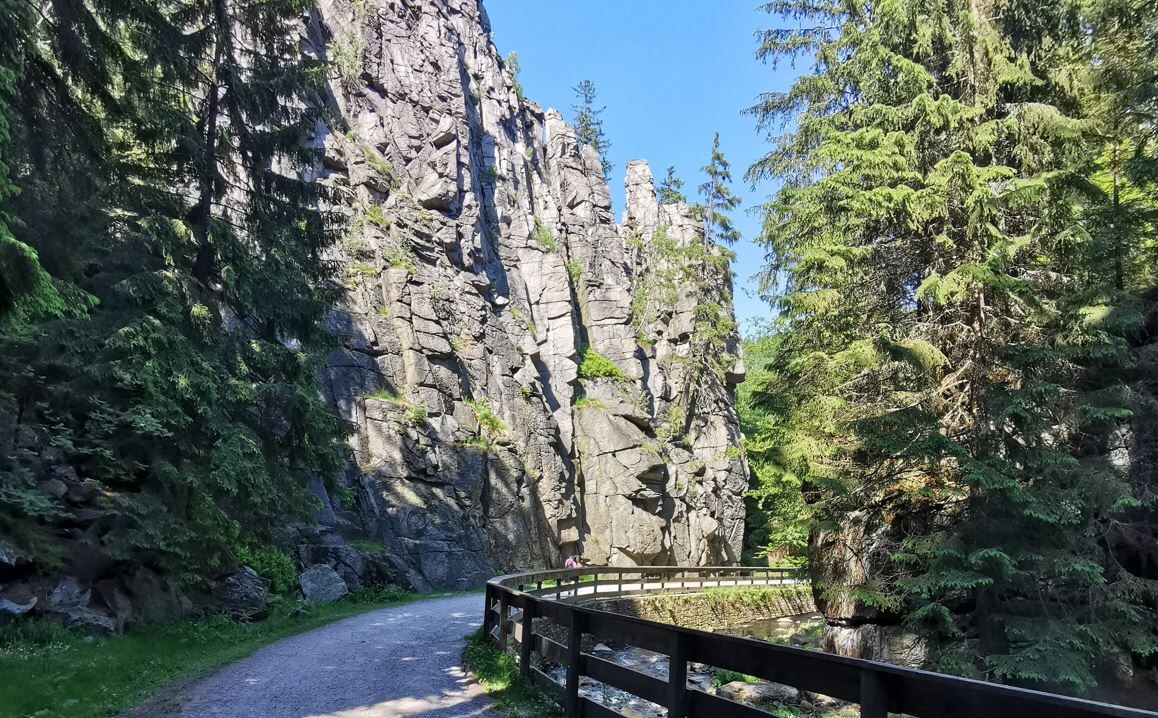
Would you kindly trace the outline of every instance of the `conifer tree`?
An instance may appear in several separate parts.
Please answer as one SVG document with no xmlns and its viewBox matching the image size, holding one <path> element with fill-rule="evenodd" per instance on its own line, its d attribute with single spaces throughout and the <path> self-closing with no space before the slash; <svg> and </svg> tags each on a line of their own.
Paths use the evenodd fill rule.
<svg viewBox="0 0 1158 718">
<path fill-rule="evenodd" d="M 682 188 L 684 184 L 683 180 L 676 175 L 674 166 L 668 166 L 665 176 L 661 183 L 658 193 L 658 197 L 660 204 L 670 204 L 686 202 L 688 198 L 682 193 Z"/>
<path fill-rule="evenodd" d="M 918 627 L 935 645 L 943 668 L 1003 680 L 1088 691 L 1117 652 L 1154 650 L 1138 581 L 1105 568 L 1101 528 L 1114 512 L 1133 501 L 1121 471 L 1088 447 L 1098 445 L 1126 415 L 1119 376 L 1129 360 L 1123 338 L 1138 319 L 1125 297 L 1094 282 L 1087 250 L 1107 240 L 1090 235 L 1070 188 L 1081 182 L 1075 163 L 1087 149 L 1074 99 L 1049 79 L 1050 48 L 1069 41 L 1071 7 L 1025 2 L 950 2 L 906 0 L 848 5 L 786 0 L 766 6 L 793 19 L 791 27 L 763 32 L 759 55 L 774 63 L 809 53 L 817 64 L 784 92 L 766 94 L 752 110 L 765 130 L 796 123 L 749 172 L 749 178 L 782 178 L 783 186 L 766 206 L 762 240 L 770 255 L 764 288 L 785 282 L 779 303 L 788 328 L 778 359 L 780 391 L 792 395 L 792 441 L 811 449 L 789 458 L 827 522 L 868 515 L 894 528 L 867 581 L 816 583 L 824 595 L 846 597 Z"/>
<path fill-rule="evenodd" d="M 740 205 L 740 199 L 732 193 L 730 164 L 720 149 L 720 139 L 718 131 L 714 136 L 710 160 L 702 169 L 706 176 L 705 180 L 699 187 L 703 227 L 704 242 L 731 246 L 739 239 L 740 233 L 734 226 L 728 213 Z"/>
<path fill-rule="evenodd" d="M 592 80 L 584 80 L 573 88 L 579 103 L 571 108 L 575 115 L 576 136 L 580 143 L 593 147 L 599 153 L 604 181 L 610 181 L 610 172 L 613 166 L 607 156 L 611 144 L 604 134 L 602 115 L 606 107 L 595 107 L 596 89 Z"/>
<path fill-rule="evenodd" d="M 317 119 L 308 102 L 318 69 L 301 58 L 295 26 L 301 6 L 296 0 L 244 4 L 207 0 L 134 1 L 86 0 L 54 4 L 24 42 L 26 66 L 13 119 L 22 170 L 15 178 L 23 193 L 9 204 L 22 226 L 19 237 L 39 252 L 56 279 L 79 286 L 73 314 L 0 335 L 0 422 L 61 448 L 50 452 L 35 443 L 0 456 L 0 484 L 25 488 L 0 495 L 0 522 L 20 536 L 53 535 L 45 517 L 67 509 L 34 488 L 54 462 L 65 463 L 115 497 L 116 518 L 101 542 L 121 560 L 145 560 L 201 576 L 214 572 L 239 545 L 263 541 L 284 517 L 304 514 L 313 502 L 307 483 L 337 471 L 339 425 L 319 399 L 316 372 L 332 343 L 321 322 L 332 296 L 325 250 L 333 236 L 318 209 L 312 184 L 299 178 L 297 171 L 315 160 L 307 141 Z M 78 221 L 53 232 L 74 214 L 62 197 L 75 198 Z M 66 252 L 57 244 L 62 236 L 72 245 Z"/>
</svg>

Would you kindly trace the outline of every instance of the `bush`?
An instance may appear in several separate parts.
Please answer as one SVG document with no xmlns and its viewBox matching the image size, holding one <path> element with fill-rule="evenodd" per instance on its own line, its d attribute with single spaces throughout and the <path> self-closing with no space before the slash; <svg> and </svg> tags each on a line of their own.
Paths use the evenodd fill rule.
<svg viewBox="0 0 1158 718">
<path fill-rule="evenodd" d="M 276 547 L 266 544 L 246 544 L 233 549 L 233 553 L 239 564 L 251 566 L 260 576 L 271 580 L 271 591 L 276 594 L 287 595 L 293 591 L 296 586 L 297 572 L 292 558 Z"/>
<path fill-rule="evenodd" d="M 626 376 L 621 369 L 610 360 L 589 347 L 585 345 L 580 350 L 580 362 L 578 374 L 580 378 L 589 379 L 605 377 L 620 380 L 626 380 Z"/>
</svg>

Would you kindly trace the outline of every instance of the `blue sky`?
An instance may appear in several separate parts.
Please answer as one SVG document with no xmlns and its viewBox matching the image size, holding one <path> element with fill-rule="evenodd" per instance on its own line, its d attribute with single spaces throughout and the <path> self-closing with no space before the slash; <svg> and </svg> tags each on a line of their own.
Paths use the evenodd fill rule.
<svg viewBox="0 0 1158 718">
<path fill-rule="evenodd" d="M 617 216 L 623 208 L 623 171 L 628 159 L 647 158 L 658 181 L 668 165 L 675 165 L 690 198 L 701 180 L 700 168 L 708 161 L 713 133 L 720 131 L 722 148 L 732 165 L 735 191 L 744 201 L 733 217 L 744 236 L 737 246 L 735 303 L 742 330 L 748 334 L 759 320 L 771 316 L 771 308 L 754 294 L 752 276 L 763 263 L 763 251 L 752 243 L 761 222 L 753 210 L 775 189 L 768 183 L 752 188 L 742 178 L 747 167 L 767 150 L 750 117 L 741 113 L 764 91 L 785 89 L 794 76 L 791 67 L 771 68 L 755 60 L 756 30 L 773 25 L 775 18 L 757 10 L 756 0 L 483 0 L 500 53 L 518 52 L 522 68 L 520 77 L 526 96 L 549 107 L 558 107 L 569 120 L 575 96 L 571 88 L 583 79 L 593 80 L 599 93 L 598 103 L 608 107 L 603 115 L 605 132 L 612 143 L 610 158 L 613 163 L 611 190 Z"/>
</svg>

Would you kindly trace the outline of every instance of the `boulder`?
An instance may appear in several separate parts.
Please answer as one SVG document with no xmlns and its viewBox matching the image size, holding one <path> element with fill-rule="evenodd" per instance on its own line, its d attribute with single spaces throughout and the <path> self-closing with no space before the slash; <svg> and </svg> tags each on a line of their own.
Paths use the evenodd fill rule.
<svg viewBox="0 0 1158 718">
<path fill-rule="evenodd" d="M 70 629 L 84 634 L 88 636 L 107 636 L 114 635 L 117 631 L 116 621 L 112 617 L 90 608 L 73 606 L 51 606 L 40 612 L 41 618 L 64 625 Z"/>
<path fill-rule="evenodd" d="M 37 605 L 38 601 L 37 597 L 31 597 L 26 603 L 22 604 L 11 601 L 6 599 L 0 598 L 0 616 L 16 617 L 25 615 L 29 612 Z"/>
<path fill-rule="evenodd" d="M 324 564 L 318 564 L 308 568 L 299 575 L 298 581 L 303 600 L 324 603 L 331 603 L 346 595 L 349 591 L 347 585 L 333 568 Z"/>
<path fill-rule="evenodd" d="M 268 611 L 267 604 L 270 591 L 270 581 L 261 576 L 249 566 L 243 566 L 239 570 L 223 579 L 216 587 L 213 593 L 213 601 L 216 609 L 238 620 L 249 621 L 264 618 Z"/>
<path fill-rule="evenodd" d="M 0 568 L 15 568 L 16 566 L 27 562 L 28 558 L 25 554 L 10 543 L 0 539 Z"/>
<path fill-rule="evenodd" d="M 735 681 L 719 686 L 717 693 L 722 696 L 747 705 L 758 706 L 769 703 L 797 703 L 800 699 L 800 691 L 793 687 L 781 684 L 764 681 L 749 682 L 739 681 Z"/>
<path fill-rule="evenodd" d="M 76 578 L 70 576 L 63 579 L 54 589 L 48 597 L 48 605 L 55 608 L 78 608 L 87 606 L 91 597 L 91 591 L 82 588 Z"/>
</svg>

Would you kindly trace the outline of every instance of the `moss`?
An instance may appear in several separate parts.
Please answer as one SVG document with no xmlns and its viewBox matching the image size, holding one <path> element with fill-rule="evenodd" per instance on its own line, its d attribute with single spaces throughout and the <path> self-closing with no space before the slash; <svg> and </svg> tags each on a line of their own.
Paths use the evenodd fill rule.
<svg viewBox="0 0 1158 718">
<path fill-rule="evenodd" d="M 603 409 L 607 407 L 600 401 L 586 396 L 582 396 L 575 399 L 572 406 L 576 409 L 595 408 Z"/>
<path fill-rule="evenodd" d="M 378 270 L 372 266 L 363 264 L 350 264 L 349 266 L 351 270 L 367 275 L 378 275 Z"/>
</svg>

